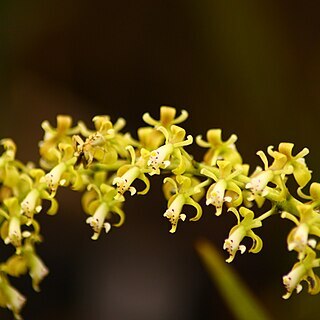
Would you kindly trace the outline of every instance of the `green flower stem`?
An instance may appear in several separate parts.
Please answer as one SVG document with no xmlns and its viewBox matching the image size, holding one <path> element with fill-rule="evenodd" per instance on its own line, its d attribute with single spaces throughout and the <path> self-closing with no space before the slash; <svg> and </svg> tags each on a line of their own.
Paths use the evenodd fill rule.
<svg viewBox="0 0 320 320">
<path fill-rule="evenodd" d="M 251 179 L 249 177 L 242 174 L 241 174 L 237 176 L 238 184 L 239 182 L 239 188 L 240 186 L 243 190 L 244 189 L 246 184 L 250 182 Z"/>
<path fill-rule="evenodd" d="M 276 204 L 277 209 L 280 211 L 284 211 L 289 212 L 294 215 L 298 217 L 300 217 L 300 214 L 297 208 L 299 206 L 303 205 L 303 203 L 292 196 L 291 195 L 284 201 L 280 202 Z"/>
<path fill-rule="evenodd" d="M 273 208 L 263 214 L 254 220 L 258 220 L 261 221 L 269 217 L 273 214 L 277 213 L 277 210 L 275 208 L 274 206 Z"/>
<path fill-rule="evenodd" d="M 268 193 L 263 197 L 273 202 L 278 203 L 280 200 L 280 202 L 286 198 L 282 196 L 281 192 L 280 192 L 269 187 L 266 187 L 266 190 L 268 190 Z"/>
<path fill-rule="evenodd" d="M 83 172 L 85 173 L 93 171 L 93 172 L 100 171 L 116 171 L 120 168 L 125 165 L 130 164 L 130 161 L 128 160 L 119 160 L 112 164 L 109 164 L 95 163 L 90 166 L 90 169 L 84 169 Z"/>
<path fill-rule="evenodd" d="M 191 167 L 187 168 L 186 173 L 189 174 L 200 177 L 204 177 L 204 175 L 200 173 L 202 169 L 206 169 L 213 172 L 215 175 L 219 175 L 219 169 L 216 167 L 209 166 L 201 162 L 198 162 L 194 160 L 192 161 L 193 167 Z"/>
</svg>

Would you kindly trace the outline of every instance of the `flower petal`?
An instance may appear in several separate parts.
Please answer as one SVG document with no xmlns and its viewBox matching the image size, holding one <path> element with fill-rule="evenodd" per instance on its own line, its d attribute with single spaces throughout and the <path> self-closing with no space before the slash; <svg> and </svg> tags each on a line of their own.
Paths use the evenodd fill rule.
<svg viewBox="0 0 320 320">
<path fill-rule="evenodd" d="M 191 198 L 190 197 L 186 199 L 186 204 L 193 206 L 197 210 L 197 214 L 192 218 L 190 218 L 190 221 L 196 221 L 200 219 L 202 215 L 202 207 L 195 201 Z"/>
<path fill-rule="evenodd" d="M 249 251 L 249 252 L 256 253 L 260 252 L 263 246 L 263 242 L 262 239 L 251 230 L 250 229 L 247 233 L 247 236 L 252 238 L 253 242 L 253 244 Z"/>
<path fill-rule="evenodd" d="M 307 167 L 305 165 L 298 162 L 295 162 L 294 165 L 294 169 L 293 174 L 296 181 L 299 185 L 300 187 L 304 187 L 310 180 L 311 178 L 311 174 Z"/>
</svg>

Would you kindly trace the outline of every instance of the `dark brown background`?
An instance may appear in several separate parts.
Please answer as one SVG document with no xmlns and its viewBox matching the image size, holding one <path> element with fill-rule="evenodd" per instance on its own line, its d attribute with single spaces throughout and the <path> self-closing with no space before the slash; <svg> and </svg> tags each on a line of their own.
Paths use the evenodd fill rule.
<svg viewBox="0 0 320 320">
<path fill-rule="evenodd" d="M 83 119 L 89 124 L 95 114 L 109 114 L 113 120 L 122 115 L 128 121 L 126 129 L 134 134 L 142 124 L 141 115 L 148 111 L 157 118 L 160 105 L 169 105 L 188 110 L 191 116 L 184 126 L 191 135 L 203 134 L 210 128 L 222 128 L 226 139 L 234 132 L 239 136 L 238 147 L 245 161 L 254 165 L 259 163 L 255 152 L 283 141 L 295 142 L 297 151 L 307 145 L 312 153 L 307 159 L 315 180 L 319 180 L 319 132 L 320 78 L 319 5 L 304 4 L 300 1 L 237 2 L 223 1 L 96 1 L 76 0 L 56 1 L 1 1 L 0 30 L 1 34 L 0 137 L 13 137 L 18 146 L 20 160 L 38 162 L 37 144 L 42 135 L 40 124 L 45 118 L 54 124 L 57 113 L 70 114 L 76 120 Z M 113 320 L 140 319 L 233 319 L 204 271 L 193 248 L 194 241 L 203 235 L 222 249 L 223 241 L 235 220 L 229 216 L 215 217 L 212 208 L 206 208 L 202 220 L 197 223 L 180 223 L 176 235 L 169 234 L 169 224 L 162 216 L 166 206 L 161 191 L 161 179 L 156 179 L 149 196 L 129 199 L 126 206 L 127 220 L 123 227 L 93 242 L 80 205 L 80 195 L 66 190 L 60 190 L 61 208 L 57 217 L 41 217 L 45 241 L 38 249 L 51 271 L 43 285 L 41 294 L 32 293 L 30 279 L 20 279 L 14 283 L 29 297 L 24 313 L 26 319 L 109 319 Z M 319 302 L 319 296 L 311 297 L 303 293 L 286 302 L 280 298 L 284 291 L 280 279 L 292 266 L 294 254 L 286 254 L 286 234 L 292 225 L 274 216 L 259 233 L 264 239 L 264 251 L 258 255 L 237 256 L 234 266 L 258 298 L 268 309 L 274 319 L 315 319 L 314 311 Z M 203 153 L 198 147 L 190 148 L 200 160 Z M 9 312 L 0 310 L 0 319 L 10 319 Z"/>
</svg>

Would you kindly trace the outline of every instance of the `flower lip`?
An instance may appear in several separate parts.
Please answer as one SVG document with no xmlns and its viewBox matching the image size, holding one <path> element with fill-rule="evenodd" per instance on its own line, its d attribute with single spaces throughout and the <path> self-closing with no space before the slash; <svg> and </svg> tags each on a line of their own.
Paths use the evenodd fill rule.
<svg viewBox="0 0 320 320">
<path fill-rule="evenodd" d="M 93 236 L 92 237 L 93 240 L 97 240 L 100 234 L 103 227 L 105 227 L 106 233 L 111 229 L 111 227 L 110 223 L 106 222 L 105 221 L 106 218 L 108 214 L 108 208 L 107 204 L 104 202 L 102 202 L 95 211 L 94 215 L 88 218 L 87 217 L 86 223 L 88 223 L 92 228 L 94 232 Z"/>
<path fill-rule="evenodd" d="M 219 180 L 215 183 L 211 185 L 207 192 L 206 206 L 211 204 L 215 206 L 217 211 L 216 210 L 216 215 L 220 215 L 222 211 L 223 202 L 225 201 L 229 202 L 230 201 L 230 197 L 225 197 L 225 192 L 227 185 L 226 181 L 224 179 L 220 179 L 222 180 Z"/>
<path fill-rule="evenodd" d="M 156 174 L 160 174 L 160 168 L 165 168 L 169 166 L 170 164 L 169 158 L 174 149 L 173 145 L 171 143 L 167 144 L 166 144 L 151 152 L 147 164 L 152 170 L 149 174 L 151 175 Z"/>
<path fill-rule="evenodd" d="M 114 178 L 112 185 L 116 184 L 117 186 L 117 190 L 118 194 L 122 195 L 127 191 L 129 190 L 132 196 L 136 193 L 136 189 L 132 186 L 131 185 L 135 179 L 137 179 L 141 173 L 139 168 L 135 166 L 133 166 L 128 170 L 120 177 L 118 177 Z"/>
<path fill-rule="evenodd" d="M 237 251 L 239 250 L 242 254 L 246 251 L 246 247 L 244 245 L 240 245 L 241 241 L 242 241 L 246 234 L 245 228 L 241 226 L 239 226 L 230 234 L 229 238 L 225 240 L 223 247 L 224 251 L 226 249 L 230 256 L 229 257 L 226 261 L 228 262 L 232 262 L 234 258 Z"/>
<path fill-rule="evenodd" d="M 10 218 L 9 223 L 8 237 L 4 240 L 6 244 L 11 243 L 16 247 L 20 247 L 21 245 L 22 234 L 21 233 L 20 221 L 19 217 L 14 216 Z"/>
<path fill-rule="evenodd" d="M 300 283 L 307 270 L 303 264 L 299 264 L 301 265 L 298 265 L 290 271 L 290 273 L 284 276 L 283 277 L 283 283 L 287 291 L 287 294 L 282 297 L 285 299 L 289 298 L 294 290 L 298 293 L 302 290 L 302 286 Z"/>
<path fill-rule="evenodd" d="M 266 187 L 273 177 L 273 174 L 271 170 L 265 170 L 267 171 L 262 171 L 253 177 L 252 177 L 250 182 L 246 184 L 245 188 L 248 189 L 250 189 L 253 194 L 262 193 L 264 192 Z"/>
<path fill-rule="evenodd" d="M 288 244 L 288 250 L 291 251 L 295 249 L 298 251 L 304 251 L 308 243 L 309 226 L 305 223 L 300 223 L 293 231 L 293 235 Z"/>
<path fill-rule="evenodd" d="M 38 190 L 36 189 L 32 189 L 27 195 L 21 203 L 21 210 L 28 218 L 32 218 L 35 211 L 36 213 L 40 212 L 42 208 L 41 205 L 36 206 L 40 198 L 40 194 Z"/>
<path fill-rule="evenodd" d="M 169 207 L 166 211 L 163 216 L 167 218 L 170 222 L 172 226 L 170 230 L 171 233 L 174 233 L 176 230 L 179 219 L 180 219 L 185 222 L 186 216 L 186 215 L 181 213 L 182 208 L 185 203 L 185 199 L 184 195 L 180 194 L 178 194 L 171 203 Z"/>
<path fill-rule="evenodd" d="M 46 182 L 52 193 L 55 193 L 56 192 L 59 185 L 64 185 L 66 181 L 67 180 L 61 179 L 62 174 L 66 171 L 67 167 L 65 163 L 61 162 L 56 166 L 47 174 L 43 177 L 44 182 Z"/>
</svg>

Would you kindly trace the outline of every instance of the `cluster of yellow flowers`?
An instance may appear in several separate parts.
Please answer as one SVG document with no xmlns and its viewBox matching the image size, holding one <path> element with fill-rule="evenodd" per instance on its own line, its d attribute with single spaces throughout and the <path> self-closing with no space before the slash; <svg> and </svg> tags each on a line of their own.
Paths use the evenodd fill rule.
<svg viewBox="0 0 320 320">
<path fill-rule="evenodd" d="M 16 277 L 27 273 L 31 276 L 34 289 L 39 291 L 39 284 L 49 271 L 35 251 L 35 245 L 42 241 L 37 215 L 43 211 L 42 206 L 43 201 L 49 201 L 51 205 L 46 214 L 55 214 L 59 206 L 54 196 L 61 185 L 83 193 L 82 206 L 88 217 L 86 221 L 93 229 L 92 240 L 98 239 L 103 230 L 107 233 L 114 227 L 120 227 L 126 218 L 122 208 L 128 191 L 131 195 L 146 195 L 150 188 L 150 178 L 154 175 L 164 174 L 163 193 L 168 202 L 167 209 L 163 215 L 171 224 L 170 232 L 174 233 L 180 220 L 185 221 L 187 217 L 183 212 L 184 205 L 194 206 L 196 213 L 189 221 L 198 221 L 202 215 L 202 208 L 199 202 L 204 197 L 207 206 L 212 205 L 217 216 L 229 211 L 236 216 L 237 224 L 231 229 L 223 247 L 230 254 L 226 262 L 231 262 L 238 251 L 244 253 L 247 249 L 241 242 L 246 237 L 250 237 L 254 243 L 248 252 L 257 253 L 262 249 L 262 240 L 253 230 L 262 226 L 265 219 L 274 214 L 280 214 L 282 218 L 291 220 L 295 225 L 287 239 L 289 251 L 296 251 L 298 261 L 283 279 L 287 292 L 283 297 L 288 299 L 294 290 L 301 292 L 301 281 L 306 280 L 311 295 L 320 292 L 320 282 L 313 269 L 320 265 L 316 252 L 320 247 L 316 242 L 320 234 L 320 183 L 311 183 L 308 195 L 301 191 L 312 178 L 304 160 L 309 151 L 305 148 L 296 155 L 292 155 L 293 144 L 281 143 L 276 151 L 270 146 L 267 151 L 272 160 L 270 165 L 265 152 L 257 152 L 263 163 L 263 168 L 259 167 L 249 174 L 249 164 L 244 164 L 235 146 L 237 138 L 234 134 L 226 141 L 222 141 L 221 130 L 213 128 L 207 132 L 206 142 L 201 136 L 196 137 L 196 143 L 207 150 L 202 161 L 198 162 L 183 148 L 193 143 L 193 137 L 178 125 L 189 116 L 185 110 L 177 118 L 175 108 L 161 107 L 159 120 L 155 120 L 147 113 L 142 116 L 148 126 L 137 129 L 138 139 L 133 139 L 130 134 L 120 133 L 126 122 L 121 117 L 113 124 L 108 116 L 97 116 L 93 118 L 94 130 L 88 129 L 84 123 L 80 122 L 73 126 L 71 116 L 58 116 L 56 129 L 46 121 L 42 124 L 45 134 L 39 146 L 41 158 L 39 169 L 32 163 L 24 164 L 15 159 L 16 147 L 11 139 L 2 139 L 3 152 L 0 158 L 0 234 L 5 244 L 12 244 L 15 248 L 15 254 L 0 265 L 0 306 L 11 309 L 16 319 L 20 319 L 20 311 L 26 298 L 10 284 L 9 277 Z M 288 190 L 286 182 L 291 174 L 297 184 L 298 199 Z M 250 209 L 256 207 L 260 208 L 266 201 L 270 204 L 267 212 L 258 215 Z M 137 179 L 142 180 L 146 187 L 138 192 L 134 186 Z"/>
</svg>

